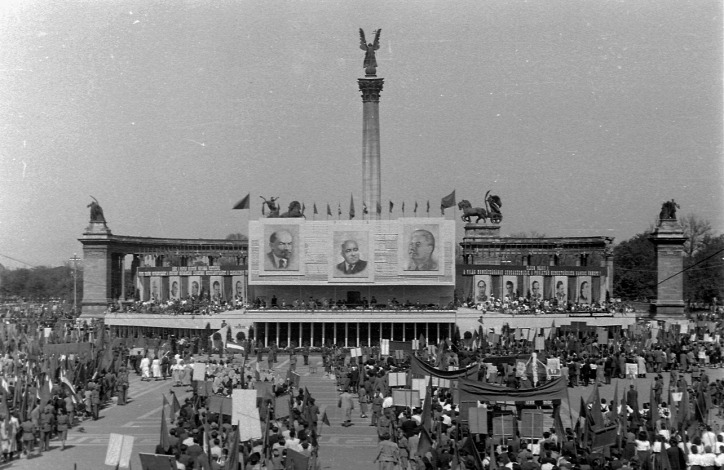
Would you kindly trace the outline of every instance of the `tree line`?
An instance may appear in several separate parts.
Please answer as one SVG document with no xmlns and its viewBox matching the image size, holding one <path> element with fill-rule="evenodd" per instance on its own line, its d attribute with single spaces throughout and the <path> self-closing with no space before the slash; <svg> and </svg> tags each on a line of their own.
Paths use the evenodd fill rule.
<svg viewBox="0 0 724 470">
<path fill-rule="evenodd" d="M 682 272 L 676 275 L 683 276 L 684 299 L 689 305 L 702 304 L 710 304 L 716 299 L 721 300 L 724 287 L 724 234 L 715 234 L 709 221 L 700 218 L 692 213 L 683 217 L 680 221 L 687 239 L 684 245 L 684 260 Z M 654 245 L 648 240 L 654 230 L 653 224 L 646 231 L 618 244 L 614 249 L 614 289 L 613 296 L 632 301 L 647 301 L 657 298 L 657 282 L 656 257 Z"/>
</svg>

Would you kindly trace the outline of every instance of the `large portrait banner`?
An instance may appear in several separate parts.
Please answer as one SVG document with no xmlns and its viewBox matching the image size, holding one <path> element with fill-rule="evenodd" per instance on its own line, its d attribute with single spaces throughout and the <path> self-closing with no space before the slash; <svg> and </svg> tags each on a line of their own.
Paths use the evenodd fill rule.
<svg viewBox="0 0 724 470">
<path fill-rule="evenodd" d="M 301 232 L 301 226 L 297 221 L 293 223 L 263 224 L 263 236 L 260 242 L 259 271 L 264 275 L 279 275 L 302 274 L 304 270 L 303 253 L 304 249 Z"/>
<path fill-rule="evenodd" d="M 169 297 L 173 300 L 179 300 L 181 297 L 181 280 L 179 276 L 175 276 L 170 278 L 170 292 Z"/>
<path fill-rule="evenodd" d="M 567 296 L 568 290 L 568 276 L 554 276 L 554 295 L 559 304 L 565 304 L 568 300 Z"/>
<path fill-rule="evenodd" d="M 224 278 L 221 276 L 210 276 L 210 296 L 212 300 L 216 301 L 220 301 L 225 299 L 224 290 Z"/>
<path fill-rule="evenodd" d="M 589 304 L 591 301 L 591 276 L 578 276 L 577 279 L 577 297 L 576 301 L 580 304 Z"/>
<path fill-rule="evenodd" d="M 201 276 L 189 276 L 187 281 L 188 283 L 188 294 L 197 299 L 201 294 L 202 285 Z"/>
<path fill-rule="evenodd" d="M 539 301 L 539 302 L 543 300 L 543 289 L 544 283 L 543 276 L 529 276 L 529 288 L 530 296 L 531 300 Z"/>
<path fill-rule="evenodd" d="M 343 229 L 331 231 L 329 266 L 330 278 L 335 282 L 367 282 L 373 279 L 374 270 L 373 259 L 370 247 L 370 232 L 365 230 L 350 230 Z"/>
<path fill-rule="evenodd" d="M 440 235 L 440 223 L 403 223 L 398 250 L 398 265 L 401 274 L 410 275 L 443 275 L 442 242 Z"/>
<path fill-rule="evenodd" d="M 517 282 L 518 279 L 517 276 L 503 276 L 503 288 L 504 286 L 503 295 L 505 297 L 509 297 L 510 301 L 515 300 L 519 297 L 517 293 L 518 289 Z"/>
<path fill-rule="evenodd" d="M 475 303 L 480 303 L 485 302 L 490 299 L 492 286 L 491 283 L 491 275 L 475 275 L 474 278 L 473 295 Z"/>
</svg>

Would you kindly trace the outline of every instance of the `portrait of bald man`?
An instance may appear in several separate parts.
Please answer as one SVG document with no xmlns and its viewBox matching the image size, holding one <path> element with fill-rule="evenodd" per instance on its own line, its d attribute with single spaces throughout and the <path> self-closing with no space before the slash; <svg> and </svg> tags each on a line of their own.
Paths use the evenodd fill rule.
<svg viewBox="0 0 724 470">
<path fill-rule="evenodd" d="M 288 270 L 299 270 L 297 256 L 295 256 L 295 238 L 292 232 L 286 229 L 281 228 L 272 232 L 268 239 L 269 249 L 265 256 L 264 265 L 265 270 L 269 271 Z"/>
<path fill-rule="evenodd" d="M 345 260 L 336 265 L 337 273 L 345 276 L 363 273 L 367 268 L 367 261 L 361 259 L 361 254 L 359 245 L 357 241 L 352 239 L 348 239 L 343 241 L 341 245 L 341 256 Z"/>
</svg>

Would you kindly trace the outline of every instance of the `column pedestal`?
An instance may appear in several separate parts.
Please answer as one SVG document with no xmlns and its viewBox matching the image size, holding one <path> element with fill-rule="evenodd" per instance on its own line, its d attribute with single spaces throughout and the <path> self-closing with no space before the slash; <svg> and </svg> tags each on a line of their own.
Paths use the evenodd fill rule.
<svg viewBox="0 0 724 470">
<path fill-rule="evenodd" d="M 655 245 L 656 254 L 657 276 L 657 299 L 652 305 L 652 312 L 656 318 L 662 319 L 662 317 L 676 319 L 684 316 L 685 303 L 683 297 L 683 246 L 687 239 L 684 234 L 683 229 L 676 219 L 661 219 L 657 227 L 648 239 Z"/>
</svg>

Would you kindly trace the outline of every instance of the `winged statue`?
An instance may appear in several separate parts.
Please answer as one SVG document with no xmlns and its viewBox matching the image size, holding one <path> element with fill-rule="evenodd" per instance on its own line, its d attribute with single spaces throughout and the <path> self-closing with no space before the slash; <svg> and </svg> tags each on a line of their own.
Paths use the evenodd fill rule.
<svg viewBox="0 0 724 470">
<path fill-rule="evenodd" d="M 375 36 L 373 42 L 367 43 L 363 29 L 360 27 L 360 48 L 365 51 L 365 56 L 363 64 L 367 76 L 375 76 L 377 64 L 376 60 L 375 51 L 380 48 L 379 41 L 381 29 L 374 30 Z"/>
</svg>

